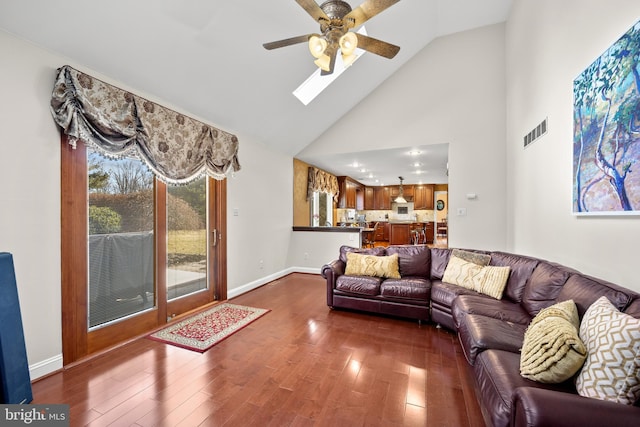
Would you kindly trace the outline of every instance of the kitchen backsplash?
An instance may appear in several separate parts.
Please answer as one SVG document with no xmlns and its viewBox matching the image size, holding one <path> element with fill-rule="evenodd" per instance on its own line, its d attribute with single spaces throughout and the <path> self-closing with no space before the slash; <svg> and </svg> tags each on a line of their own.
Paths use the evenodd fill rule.
<svg viewBox="0 0 640 427">
<path fill-rule="evenodd" d="M 337 215 L 336 222 L 340 223 L 345 222 L 353 222 L 358 220 L 361 215 L 365 216 L 364 220 L 368 222 L 381 221 L 406 220 L 415 220 L 419 222 L 431 222 L 435 220 L 435 210 L 409 210 L 407 214 L 401 214 L 397 212 L 397 209 L 391 210 L 373 210 L 357 211 L 353 209 L 337 209 Z"/>
</svg>

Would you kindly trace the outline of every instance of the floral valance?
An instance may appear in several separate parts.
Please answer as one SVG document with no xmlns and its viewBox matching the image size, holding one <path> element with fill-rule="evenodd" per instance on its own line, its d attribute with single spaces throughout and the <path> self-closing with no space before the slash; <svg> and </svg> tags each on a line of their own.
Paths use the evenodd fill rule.
<svg viewBox="0 0 640 427">
<path fill-rule="evenodd" d="M 333 195 L 334 201 L 338 201 L 339 189 L 337 179 L 335 176 L 328 173 L 315 167 L 308 167 L 308 177 L 307 200 L 312 196 L 313 192 L 325 192 Z"/>
<path fill-rule="evenodd" d="M 69 137 L 69 143 L 75 147 L 77 140 L 83 141 L 110 157 L 121 157 L 135 155 L 145 162 L 157 177 L 168 183 L 186 183 L 206 173 L 217 179 L 224 179 L 227 172 L 240 170 L 238 159 L 239 144 L 236 136 L 147 100 L 124 90 L 108 84 L 65 65 L 58 70 L 51 101 L 51 111 L 55 121 Z"/>
</svg>

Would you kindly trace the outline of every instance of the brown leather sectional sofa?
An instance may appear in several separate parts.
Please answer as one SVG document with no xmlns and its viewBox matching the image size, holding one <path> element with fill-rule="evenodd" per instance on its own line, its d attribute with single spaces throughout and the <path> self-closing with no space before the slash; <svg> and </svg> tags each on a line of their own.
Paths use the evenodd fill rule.
<svg viewBox="0 0 640 427">
<path fill-rule="evenodd" d="M 574 378 L 559 384 L 547 384 L 526 379 L 520 375 L 520 354 L 527 326 L 539 311 L 558 302 L 571 299 L 575 302 L 580 319 L 592 303 L 602 296 L 606 296 L 620 311 L 640 319 L 640 294 L 611 283 L 585 275 L 577 271 L 546 260 L 501 252 L 472 251 L 491 255 L 490 266 L 509 266 L 511 270 L 502 299 L 498 300 L 465 288 L 441 281 L 453 250 L 404 245 L 366 249 L 341 247 L 338 259 L 322 267 L 321 273 L 327 282 L 327 305 L 332 308 L 346 308 L 434 322 L 457 332 L 461 346 L 475 378 L 477 395 L 487 426 L 640 426 L 640 400 L 633 406 L 579 396 L 576 390 Z M 385 279 L 376 277 L 344 275 L 347 252 L 383 255 L 397 254 L 401 279 Z"/>
</svg>

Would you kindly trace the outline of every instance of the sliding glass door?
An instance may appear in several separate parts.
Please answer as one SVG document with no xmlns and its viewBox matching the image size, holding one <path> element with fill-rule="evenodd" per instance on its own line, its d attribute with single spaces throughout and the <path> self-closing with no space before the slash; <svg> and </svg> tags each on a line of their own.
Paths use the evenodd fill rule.
<svg viewBox="0 0 640 427">
<path fill-rule="evenodd" d="M 202 178 L 187 185 L 172 186 L 155 179 L 139 159 L 131 157 L 114 160 L 103 157 L 80 142 L 76 150 L 63 142 L 62 155 L 62 201 L 63 351 L 65 364 L 102 349 L 152 330 L 178 316 L 226 296 L 225 244 L 221 237 L 225 226 L 226 182 Z"/>
</svg>

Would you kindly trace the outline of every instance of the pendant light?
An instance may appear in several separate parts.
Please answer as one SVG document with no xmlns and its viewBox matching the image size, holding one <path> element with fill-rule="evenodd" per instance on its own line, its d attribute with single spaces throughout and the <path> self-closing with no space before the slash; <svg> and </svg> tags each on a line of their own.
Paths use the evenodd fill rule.
<svg viewBox="0 0 640 427">
<path fill-rule="evenodd" d="M 399 177 L 400 183 L 399 194 L 397 198 L 393 201 L 396 203 L 403 203 L 401 204 L 407 203 L 406 199 L 402 196 L 404 195 L 403 188 L 403 184 L 402 186 L 403 181 L 403 177 L 401 176 Z"/>
</svg>

